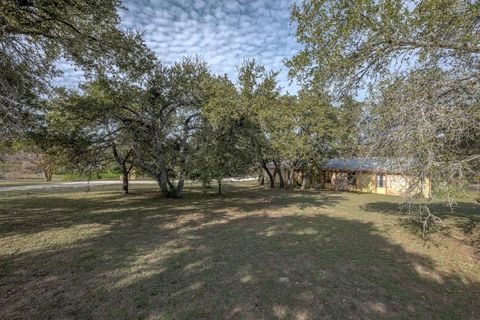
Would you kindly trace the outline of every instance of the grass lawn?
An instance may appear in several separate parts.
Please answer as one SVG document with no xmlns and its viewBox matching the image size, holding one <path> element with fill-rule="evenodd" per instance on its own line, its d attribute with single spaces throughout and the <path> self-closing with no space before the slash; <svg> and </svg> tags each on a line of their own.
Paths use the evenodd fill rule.
<svg viewBox="0 0 480 320">
<path fill-rule="evenodd" d="M 58 181 L 52 181 L 48 182 L 43 179 L 30 179 L 12 180 L 0 179 L 0 187 L 19 186 L 33 185 L 44 184 L 50 184 L 60 182 Z"/>
<path fill-rule="evenodd" d="M 444 219 L 447 227 L 423 240 L 407 218 L 397 214 L 397 198 L 377 195 L 310 191 L 266 190 L 255 188 L 251 182 L 230 186 L 226 196 L 214 196 L 213 191 L 190 185 L 183 199 L 161 199 L 153 185 L 131 185 L 132 195 L 120 196 L 118 186 L 96 187 L 89 192 L 82 189 L 0 193 L 0 319 L 8 319 L 302 319 L 480 319 L 480 205 L 468 199 L 460 203 L 454 216 Z"/>
</svg>

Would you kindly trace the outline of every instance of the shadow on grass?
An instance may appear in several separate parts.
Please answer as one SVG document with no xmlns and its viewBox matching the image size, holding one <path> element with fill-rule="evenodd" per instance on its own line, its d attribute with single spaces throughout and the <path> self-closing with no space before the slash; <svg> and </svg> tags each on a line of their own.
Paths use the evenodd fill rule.
<svg viewBox="0 0 480 320">
<path fill-rule="evenodd" d="M 463 230 L 466 235 L 472 235 L 480 225 L 480 205 L 473 202 L 457 202 L 453 209 L 438 202 L 437 203 L 433 203 L 430 209 L 432 213 L 446 221 L 451 220 L 452 223 Z M 401 210 L 400 203 L 380 201 L 368 203 L 362 206 L 363 211 L 376 212 L 386 214 L 395 214 L 395 215 L 408 213 L 405 209 Z"/>
<path fill-rule="evenodd" d="M 188 193 L 181 199 L 162 198 L 157 191 L 150 189 L 134 192 L 126 196 L 119 196 L 118 192 L 106 191 L 95 191 L 99 196 L 94 198 L 90 197 L 88 192 L 83 193 L 83 198 L 68 197 L 69 192 L 77 195 L 81 193 L 70 190 L 64 194 L 41 193 L 18 197 L 0 199 L 0 205 L 8 206 L 10 209 L 0 209 L 0 237 L 44 231 L 53 228 L 71 227 L 76 224 L 90 224 L 94 223 L 109 224 L 113 221 L 122 220 L 136 220 L 138 216 L 162 215 L 163 222 L 167 223 L 177 220 L 180 215 L 191 214 L 195 213 L 204 215 L 203 219 L 194 222 L 200 224 L 206 223 L 211 216 L 218 220 L 220 215 L 232 210 L 245 213 L 266 210 L 275 210 L 294 206 L 301 209 L 312 207 L 318 208 L 329 207 L 344 199 L 341 195 L 329 195 L 312 197 L 314 191 L 297 192 L 292 190 L 263 190 L 253 187 L 234 187 L 230 186 L 230 193 L 220 196 L 214 194 L 209 190 L 199 187 L 191 187 Z"/>
<path fill-rule="evenodd" d="M 474 221 L 480 222 L 480 205 L 473 202 L 459 202 L 451 208 L 442 204 L 442 203 L 437 202 L 432 204 L 431 209 L 432 213 L 442 218 L 452 217 L 463 218 Z M 367 211 L 384 213 L 389 214 L 394 214 L 405 213 L 405 209 L 401 211 L 399 203 L 393 202 L 378 201 L 376 202 L 369 203 L 362 207 Z"/>
<path fill-rule="evenodd" d="M 402 247 L 386 240 L 372 224 L 309 213 L 308 208 L 330 206 L 340 199 L 336 197 L 311 196 L 297 192 L 261 192 L 241 189 L 226 197 L 216 197 L 192 195 L 180 201 L 158 204 L 158 198 L 143 195 L 126 203 L 117 196 L 107 197 L 118 213 L 110 212 L 96 200 L 87 200 L 77 221 L 68 200 L 60 197 L 47 198 L 63 206 L 61 214 L 74 215 L 70 224 L 102 222 L 108 229 L 90 237 L 67 244 L 12 254 L 1 257 L 0 296 L 0 318 L 34 318 L 184 319 L 238 318 L 243 319 L 363 319 L 370 318 L 477 319 L 480 312 L 480 283 L 437 271 L 435 262 L 425 257 L 404 251 Z M 49 222 L 42 222 L 41 230 L 49 230 Z M 68 225 L 68 221 L 52 222 Z M 307 209 L 300 215 L 300 208 Z"/>
</svg>

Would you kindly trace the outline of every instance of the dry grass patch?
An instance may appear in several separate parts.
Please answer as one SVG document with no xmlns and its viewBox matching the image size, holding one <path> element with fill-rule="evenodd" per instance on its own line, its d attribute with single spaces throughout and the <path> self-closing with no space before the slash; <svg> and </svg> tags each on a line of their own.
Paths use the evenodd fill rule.
<svg viewBox="0 0 480 320">
<path fill-rule="evenodd" d="M 480 264 L 475 255 L 475 235 L 464 230 L 465 222 L 478 224 L 479 205 L 469 201 L 459 205 L 456 216 L 446 219 L 449 228 L 424 240 L 417 235 L 405 218 L 396 214 L 398 199 L 376 195 L 307 191 L 262 190 L 246 184 L 231 187 L 228 195 L 220 197 L 198 187 L 190 187 L 184 199 L 160 199 L 153 186 L 132 186 L 133 194 L 125 197 L 118 194 L 117 187 L 98 187 L 89 192 L 74 190 L 0 194 L 0 318 L 41 319 L 49 318 L 208 319 L 216 318 L 267 319 L 364 319 L 369 318 L 478 319 L 480 314 Z M 462 234 L 463 238 L 451 237 L 451 233 Z"/>
</svg>

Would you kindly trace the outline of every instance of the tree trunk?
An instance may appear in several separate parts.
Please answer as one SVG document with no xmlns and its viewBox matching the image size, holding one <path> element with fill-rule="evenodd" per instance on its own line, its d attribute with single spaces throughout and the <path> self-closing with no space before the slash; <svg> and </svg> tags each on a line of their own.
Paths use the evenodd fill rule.
<svg viewBox="0 0 480 320">
<path fill-rule="evenodd" d="M 276 168 L 277 173 L 279 174 L 280 184 L 280 188 L 286 188 L 285 181 L 283 177 L 283 174 L 281 170 L 281 166 L 276 162 L 274 160 L 274 164 Z"/>
<path fill-rule="evenodd" d="M 310 183 L 310 173 L 308 170 L 307 172 L 303 174 L 302 181 L 301 190 L 303 190 L 307 187 L 309 187 Z"/>
<path fill-rule="evenodd" d="M 270 187 L 273 188 L 274 188 L 275 184 L 275 181 L 273 176 L 272 175 L 272 174 L 268 168 L 267 165 L 263 159 L 262 162 L 262 166 L 264 170 L 265 170 L 269 177 L 270 181 Z"/>
<path fill-rule="evenodd" d="M 174 188 L 170 181 L 168 179 L 168 171 L 165 164 L 164 155 L 160 152 L 156 154 L 156 156 L 158 162 L 156 166 L 151 165 L 142 158 L 137 155 L 131 160 L 135 166 L 137 166 L 145 170 L 157 183 L 161 191 L 162 197 L 167 197 L 171 196 L 171 193 L 169 187 L 173 190 Z"/>
<path fill-rule="evenodd" d="M 165 172 L 158 174 L 156 178 L 157 183 L 159 186 L 161 190 L 161 194 L 163 197 L 167 197 L 170 195 L 168 185 L 166 172 Z"/>
<path fill-rule="evenodd" d="M 299 161 L 294 161 L 290 169 L 290 170 L 287 183 L 287 188 L 291 188 L 293 187 L 293 183 L 296 166 L 298 162 Z"/>
<path fill-rule="evenodd" d="M 122 193 L 124 194 L 128 194 L 129 182 L 129 176 L 128 178 L 129 173 L 125 166 L 122 169 Z"/>
<path fill-rule="evenodd" d="M 217 180 L 218 184 L 218 195 L 222 195 L 222 180 L 220 179 L 221 180 Z"/>
<path fill-rule="evenodd" d="M 179 162 L 180 174 L 179 179 L 175 192 L 175 197 L 181 197 L 184 187 L 184 182 L 187 177 L 188 173 L 187 165 L 188 161 L 188 143 L 187 145 L 188 134 L 190 130 L 189 123 L 193 119 L 200 114 L 196 114 L 188 117 L 185 121 L 183 127 L 183 139 L 182 137 L 179 153 Z"/>
<path fill-rule="evenodd" d="M 128 169 L 127 166 L 127 162 L 131 155 L 132 151 L 132 149 L 130 149 L 123 157 L 119 154 L 114 141 L 112 141 L 112 146 L 111 144 L 113 154 L 118 166 L 121 168 L 122 172 L 122 194 L 128 194 L 129 192 L 129 174 L 133 167 L 133 164 L 130 163 Z"/>
<path fill-rule="evenodd" d="M 44 169 L 43 167 L 43 170 L 45 181 L 51 181 L 53 176 L 53 169 L 49 167 L 45 167 Z"/>
<path fill-rule="evenodd" d="M 295 170 L 293 166 L 291 169 L 290 167 L 290 169 L 287 181 L 287 188 L 292 188 L 293 186 L 293 180 L 295 172 Z"/>
<path fill-rule="evenodd" d="M 181 197 L 184 188 L 184 184 L 185 178 L 183 177 L 181 177 L 178 182 L 177 185 L 175 192 L 176 196 L 177 197 Z"/>
<path fill-rule="evenodd" d="M 259 173 L 258 180 L 257 179 L 258 183 L 258 186 L 263 186 L 264 184 L 264 178 L 263 169 L 262 172 Z"/>
</svg>

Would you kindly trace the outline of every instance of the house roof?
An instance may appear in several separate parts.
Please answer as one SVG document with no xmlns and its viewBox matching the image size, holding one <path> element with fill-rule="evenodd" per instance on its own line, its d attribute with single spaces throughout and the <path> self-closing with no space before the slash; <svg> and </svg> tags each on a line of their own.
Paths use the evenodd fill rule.
<svg viewBox="0 0 480 320">
<path fill-rule="evenodd" d="M 329 170 L 352 171 L 382 172 L 396 172 L 400 173 L 403 171 L 401 167 L 401 163 L 395 159 L 385 158 L 336 158 L 325 161 L 321 168 Z"/>
<path fill-rule="evenodd" d="M 320 168 L 327 170 L 350 171 L 377 172 L 402 173 L 404 171 L 401 159 L 384 158 L 372 157 L 370 158 L 335 158 L 324 161 Z M 292 163 L 291 161 L 281 161 L 279 165 L 282 169 L 291 167 Z M 275 166 L 273 162 L 266 163 L 268 169 L 275 169 Z M 299 161 L 296 166 L 296 168 L 302 167 L 304 161 Z"/>
</svg>

